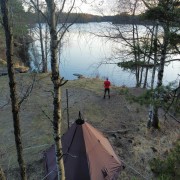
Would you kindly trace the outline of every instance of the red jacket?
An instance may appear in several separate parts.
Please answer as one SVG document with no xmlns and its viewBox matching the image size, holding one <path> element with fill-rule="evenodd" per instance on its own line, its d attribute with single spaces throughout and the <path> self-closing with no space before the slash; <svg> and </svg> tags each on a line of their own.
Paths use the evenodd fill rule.
<svg viewBox="0 0 180 180">
<path fill-rule="evenodd" d="M 104 88 L 109 88 L 111 85 L 110 81 L 106 80 L 105 82 L 104 80 Z"/>
</svg>

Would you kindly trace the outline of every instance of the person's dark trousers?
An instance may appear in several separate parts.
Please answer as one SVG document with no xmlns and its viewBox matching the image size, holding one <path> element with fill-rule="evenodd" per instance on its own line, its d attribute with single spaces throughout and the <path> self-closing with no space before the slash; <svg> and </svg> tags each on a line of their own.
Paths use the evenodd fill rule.
<svg viewBox="0 0 180 180">
<path fill-rule="evenodd" d="M 104 100 L 106 96 L 106 94 L 107 92 L 110 99 L 110 89 L 109 88 L 105 88 L 104 93 Z"/>
</svg>

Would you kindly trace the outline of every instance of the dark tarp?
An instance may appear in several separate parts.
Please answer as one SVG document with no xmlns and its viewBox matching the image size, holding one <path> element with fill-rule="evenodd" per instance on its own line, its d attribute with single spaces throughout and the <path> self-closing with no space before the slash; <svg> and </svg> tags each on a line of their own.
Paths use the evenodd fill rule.
<svg viewBox="0 0 180 180">
<path fill-rule="evenodd" d="M 44 153 L 45 165 L 46 174 L 47 178 L 45 179 L 50 180 L 55 180 L 59 179 L 57 177 L 56 159 L 55 152 L 55 147 L 54 145 L 52 146 Z"/>
<path fill-rule="evenodd" d="M 121 168 L 121 163 L 114 151 L 108 140 L 103 135 L 103 134 L 96 129 L 92 127 L 89 123 L 86 122 L 81 125 L 74 123 L 71 127 L 62 137 L 63 154 L 65 155 L 63 157 L 65 169 L 66 180 L 116 180 L 118 176 L 119 172 Z M 54 145 L 46 151 L 44 155 L 45 159 L 47 180 L 56 180 L 57 178 L 55 151 Z"/>
</svg>

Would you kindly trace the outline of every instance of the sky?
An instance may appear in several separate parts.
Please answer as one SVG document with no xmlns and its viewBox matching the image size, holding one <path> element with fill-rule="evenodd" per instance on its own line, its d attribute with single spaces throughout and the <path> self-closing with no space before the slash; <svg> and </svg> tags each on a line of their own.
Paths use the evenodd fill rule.
<svg viewBox="0 0 180 180">
<path fill-rule="evenodd" d="M 115 2 L 118 0 L 75 0 L 75 7 L 73 12 L 83 13 L 87 13 L 97 15 L 114 15 L 111 11 L 115 4 Z M 68 8 L 71 7 L 73 0 L 66 0 L 65 11 L 68 11 Z M 64 0 L 55 0 L 56 4 L 59 4 L 60 7 L 63 1 Z M 46 1 L 44 0 L 39 0 L 39 3 Z M 26 0 L 24 1 L 28 2 L 31 0 Z M 27 9 L 27 7 L 25 4 L 25 9 Z M 33 1 L 36 2 L 36 0 Z"/>
<path fill-rule="evenodd" d="M 120 0 L 122 1 L 116 0 L 75 0 L 75 2 L 74 8 L 73 12 L 82 13 L 87 13 L 97 15 L 116 15 L 116 14 L 124 12 L 129 11 L 130 7 L 130 3 L 132 9 L 132 2 L 134 2 L 134 0 Z M 72 6 L 72 3 L 74 0 L 66 0 L 65 6 L 64 9 L 67 13 L 68 9 Z M 56 4 L 60 7 L 61 7 L 62 3 L 65 0 L 54 0 Z M 142 4 L 140 5 L 139 3 L 139 7 L 140 7 L 138 11 L 141 9 L 142 11 Z M 39 0 L 39 3 L 44 2 L 46 1 L 44 0 Z M 29 2 L 31 0 L 25 0 L 25 1 Z M 36 0 L 33 1 L 36 2 Z M 120 3 L 117 3 L 118 2 Z"/>
<path fill-rule="evenodd" d="M 102 15 L 115 15 L 119 13 L 125 12 L 133 9 L 133 5 L 134 0 L 120 0 L 122 1 L 116 0 L 76 0 L 75 8 L 76 7 L 77 7 L 77 11 L 80 12 L 93 14 Z M 137 8 L 136 12 L 137 14 L 144 10 L 142 1 L 138 1 Z M 71 1 L 73 0 L 68 0 Z"/>
<path fill-rule="evenodd" d="M 100 15 L 108 15 L 112 14 L 112 11 L 111 11 L 115 4 L 116 0 L 110 0 L 112 1 L 106 0 L 76 0 L 76 7 L 78 7 L 79 11 L 84 13 L 88 13 Z"/>
</svg>

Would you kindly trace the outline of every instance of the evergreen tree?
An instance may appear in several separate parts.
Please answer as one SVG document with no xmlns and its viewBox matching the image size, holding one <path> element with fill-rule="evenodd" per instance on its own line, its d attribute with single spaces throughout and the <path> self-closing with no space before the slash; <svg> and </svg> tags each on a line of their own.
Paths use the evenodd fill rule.
<svg viewBox="0 0 180 180">
<path fill-rule="evenodd" d="M 151 7 L 144 1 L 146 6 L 148 9 L 145 14 L 146 18 L 157 21 L 160 23 L 163 29 L 163 33 L 161 39 L 162 39 L 159 48 L 159 59 L 156 59 L 156 62 L 159 62 L 158 69 L 158 80 L 156 88 L 157 90 L 156 94 L 154 95 L 155 101 L 159 101 L 161 97 L 161 91 L 163 84 L 164 67 L 167 61 L 167 56 L 168 54 L 173 52 L 174 55 L 179 53 L 179 48 L 178 44 L 179 42 L 177 40 L 179 36 L 177 33 L 179 30 L 180 20 L 179 1 L 177 0 L 159 0 L 155 7 Z M 152 125 L 155 129 L 159 127 L 159 123 L 158 110 L 160 106 L 156 103 L 153 107 L 153 114 Z"/>
</svg>

